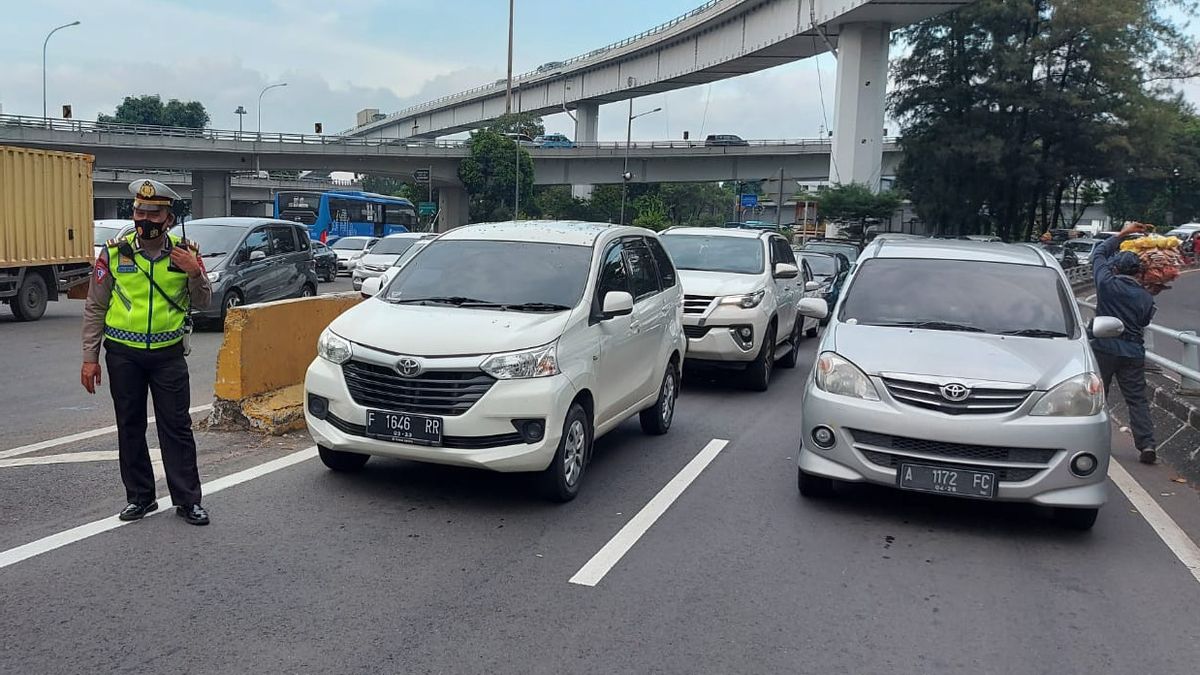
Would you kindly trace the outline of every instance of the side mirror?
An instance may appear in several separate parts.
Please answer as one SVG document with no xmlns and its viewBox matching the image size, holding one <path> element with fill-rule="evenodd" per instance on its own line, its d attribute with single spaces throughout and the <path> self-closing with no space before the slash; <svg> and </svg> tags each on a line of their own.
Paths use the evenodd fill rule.
<svg viewBox="0 0 1200 675">
<path fill-rule="evenodd" d="M 399 268 L 395 267 L 390 267 L 379 277 L 380 289 L 381 289 L 389 285 L 392 280 L 399 272 Z"/>
<path fill-rule="evenodd" d="M 364 280 L 361 287 L 361 293 L 364 298 L 369 298 L 378 294 L 382 287 L 382 277 L 371 277 Z"/>
<path fill-rule="evenodd" d="M 829 314 L 829 308 L 828 304 L 824 299 L 814 298 L 805 298 L 800 301 L 798 307 L 799 313 L 805 317 L 817 319 L 825 319 Z"/>
<path fill-rule="evenodd" d="M 814 280 L 806 282 L 805 287 L 805 291 L 815 291 L 821 289 L 822 285 L 820 282 Z"/>
<path fill-rule="evenodd" d="M 250 252 L 249 257 L 249 261 L 253 262 L 255 261 L 264 260 L 266 257 L 266 252 L 259 250 L 255 250 Z"/>
<path fill-rule="evenodd" d="M 631 314 L 633 309 L 633 298 L 630 293 L 621 291 L 611 291 L 604 296 L 602 310 L 602 319 L 605 320 L 617 317 Z"/>
<path fill-rule="evenodd" d="M 776 263 L 774 270 L 774 277 L 780 279 L 792 279 L 799 276 L 799 268 L 797 265 L 788 263 Z"/>
<path fill-rule="evenodd" d="M 1106 316 L 1096 316 L 1092 325 L 1092 333 L 1095 338 L 1116 338 L 1121 336 L 1125 331 L 1125 327 L 1122 321 L 1116 317 Z"/>
</svg>

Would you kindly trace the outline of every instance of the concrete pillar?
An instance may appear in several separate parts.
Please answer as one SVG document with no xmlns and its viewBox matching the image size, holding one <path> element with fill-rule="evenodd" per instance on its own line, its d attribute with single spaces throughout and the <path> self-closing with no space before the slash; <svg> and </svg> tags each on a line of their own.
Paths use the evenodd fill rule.
<svg viewBox="0 0 1200 675">
<path fill-rule="evenodd" d="M 441 186 L 439 190 L 439 213 L 437 223 L 437 231 L 442 232 L 468 224 L 470 219 L 469 212 L 469 200 L 467 191 L 462 186 Z"/>
<path fill-rule="evenodd" d="M 108 199 L 94 199 L 94 219 L 114 219 L 118 218 L 118 208 L 120 200 Z"/>
<path fill-rule="evenodd" d="M 830 181 L 835 184 L 863 183 L 878 192 L 882 170 L 882 149 L 890 26 L 882 23 L 851 23 L 842 25 L 839 32 L 834 131 L 831 156 Z"/>
<path fill-rule="evenodd" d="M 575 143 L 597 143 L 598 135 L 599 102 L 579 102 L 575 112 L 576 118 Z M 593 185 L 588 184 L 572 185 L 572 195 L 577 198 L 584 199 L 590 199 L 593 191 Z"/>
<path fill-rule="evenodd" d="M 274 205 L 271 203 L 249 202 L 235 202 L 231 204 L 230 215 L 246 217 L 273 217 L 274 213 Z"/>
<path fill-rule="evenodd" d="M 192 217 L 197 218 L 221 217 L 231 215 L 231 177 L 228 171 L 192 171 L 192 188 L 191 211 Z"/>
</svg>

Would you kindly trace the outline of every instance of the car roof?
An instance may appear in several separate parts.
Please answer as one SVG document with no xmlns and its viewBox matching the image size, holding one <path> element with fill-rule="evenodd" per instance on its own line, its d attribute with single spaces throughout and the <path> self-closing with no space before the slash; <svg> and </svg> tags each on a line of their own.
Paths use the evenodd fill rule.
<svg viewBox="0 0 1200 675">
<path fill-rule="evenodd" d="M 1037 266 L 1047 266 L 1051 257 L 1041 249 L 1031 244 L 1008 244 L 959 240 L 913 239 L 890 239 L 871 243 L 863 253 L 863 258 L 905 258 L 934 259 L 1019 264 Z"/>
<path fill-rule="evenodd" d="M 730 228 L 708 227 L 675 227 L 663 232 L 663 235 L 702 235 L 736 237 L 754 239 L 759 238 L 766 234 L 779 234 L 775 231 L 751 228 Z"/>
<path fill-rule="evenodd" d="M 441 235 L 439 240 L 512 241 L 539 243 L 553 243 L 569 245 L 592 246 L 603 236 L 611 233 L 615 236 L 628 235 L 654 235 L 652 231 L 640 228 L 582 221 L 529 220 L 516 222 L 512 221 L 474 224 L 453 229 Z"/>
<path fill-rule="evenodd" d="M 398 239 L 411 238 L 426 238 L 436 236 L 436 235 L 430 233 L 414 232 L 405 232 L 403 233 L 395 233 L 383 236 L 383 239 L 390 239 L 394 238 Z"/>
<path fill-rule="evenodd" d="M 215 226 L 240 227 L 243 228 L 267 224 L 284 225 L 306 228 L 303 224 L 292 221 L 280 220 L 272 218 L 254 217 L 218 217 L 216 218 L 206 218 L 190 220 L 185 223 L 186 226 L 198 225 Z"/>
</svg>

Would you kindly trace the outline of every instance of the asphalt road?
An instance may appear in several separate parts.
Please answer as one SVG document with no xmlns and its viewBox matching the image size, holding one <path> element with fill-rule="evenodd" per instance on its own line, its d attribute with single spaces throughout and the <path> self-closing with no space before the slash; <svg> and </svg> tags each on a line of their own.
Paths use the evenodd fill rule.
<svg viewBox="0 0 1200 675">
<path fill-rule="evenodd" d="M 757 673 L 796 672 L 1194 673 L 1200 660 L 1200 585 L 1117 489 L 1091 534 L 1064 532 L 1033 508 L 928 497 L 872 488 L 849 488 L 828 502 L 803 500 L 795 488 L 796 417 L 803 380 L 812 362 L 811 341 L 798 370 L 778 372 L 771 391 L 760 395 L 694 377 L 686 384 L 673 429 L 666 437 L 644 437 L 633 420 L 600 441 L 580 497 L 568 505 L 551 505 L 534 496 L 528 478 L 373 458 L 360 475 L 334 475 L 315 460 L 304 461 L 208 496 L 214 525 L 194 529 L 168 513 L 86 539 L 0 569 L 0 672 L 284 672 Z M 0 551 L 116 511 L 114 464 L 110 462 L 62 470 L 55 466 L 0 468 L 0 495 L 20 485 L 39 485 L 44 492 L 0 507 L 40 523 L 27 531 L 1 520 Z M 595 587 L 567 581 L 714 438 L 730 443 Z M 201 440 L 205 478 L 256 465 L 307 444 L 301 436 L 254 447 L 242 436 L 205 435 Z M 107 472 L 109 495 L 72 494 L 84 471 Z M 6 432 L 23 428 L 25 412 L 2 407 Z"/>
<path fill-rule="evenodd" d="M 1157 310 L 1154 320 L 1156 324 L 1180 330 L 1200 331 L 1200 271 L 1193 271 L 1184 274 L 1172 284 L 1172 288 L 1156 297 Z M 1154 334 L 1154 342 L 1153 351 L 1176 362 L 1182 362 L 1183 346 L 1179 341 Z"/>
</svg>

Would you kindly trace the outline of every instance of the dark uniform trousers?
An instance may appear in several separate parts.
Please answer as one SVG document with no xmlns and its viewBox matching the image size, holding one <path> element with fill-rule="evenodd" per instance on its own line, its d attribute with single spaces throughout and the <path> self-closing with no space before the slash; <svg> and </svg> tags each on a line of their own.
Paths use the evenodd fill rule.
<svg viewBox="0 0 1200 675">
<path fill-rule="evenodd" d="M 1110 391 L 1111 381 L 1115 378 L 1127 407 L 1136 450 L 1155 449 L 1154 428 L 1146 392 L 1145 365 L 1145 358 L 1124 357 L 1097 350 L 1095 352 L 1106 394 Z"/>
<path fill-rule="evenodd" d="M 113 398 L 118 430 L 119 464 L 128 502 L 143 505 L 155 500 L 155 481 L 146 439 L 147 423 L 147 391 L 152 395 L 159 442 L 169 491 L 174 505 L 200 504 L 201 488 L 198 472 L 195 443 L 191 425 L 189 373 L 182 344 L 155 350 L 139 349 L 105 340 L 105 357 L 109 375 L 109 387 Z"/>
</svg>

